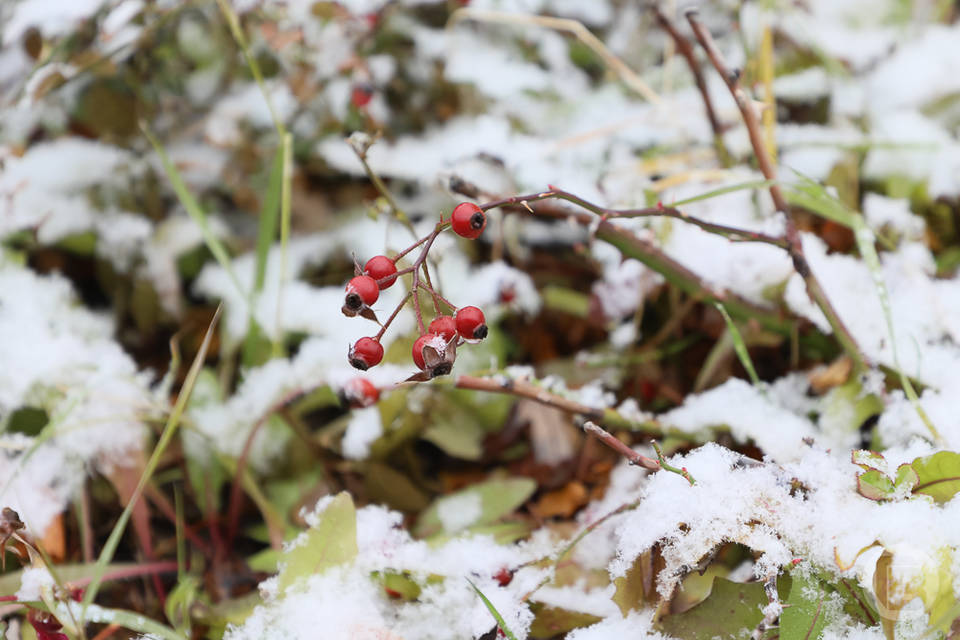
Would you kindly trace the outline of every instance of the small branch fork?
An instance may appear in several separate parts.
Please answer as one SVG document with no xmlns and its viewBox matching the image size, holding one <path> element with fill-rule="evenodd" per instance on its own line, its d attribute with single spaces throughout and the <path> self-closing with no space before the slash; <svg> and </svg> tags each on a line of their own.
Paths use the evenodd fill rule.
<svg viewBox="0 0 960 640">
<path fill-rule="evenodd" d="M 866 360 L 856 340 L 837 313 L 820 283 L 813 273 L 806 259 L 799 233 L 793 220 L 787 203 L 777 182 L 771 182 L 769 189 L 776 209 L 785 216 L 785 249 L 791 257 L 795 270 L 804 280 L 809 297 L 822 311 L 832 328 L 836 337 L 858 368 L 865 368 Z M 760 169 L 766 179 L 774 181 L 778 175 L 763 140 L 757 109 L 752 100 L 745 93 L 740 82 L 741 70 L 731 70 L 715 44 L 709 32 L 699 20 L 696 10 L 687 10 L 686 16 L 696 38 L 704 49 L 712 64 L 724 81 L 736 102 L 748 132 L 749 138 Z"/>
<path fill-rule="evenodd" d="M 685 467 L 678 468 L 668 464 L 663 455 L 659 445 L 653 443 L 657 456 L 656 460 L 640 454 L 608 432 L 591 421 L 586 421 L 583 425 L 584 430 L 627 459 L 629 463 L 653 471 L 664 470 L 681 476 L 692 485 L 697 484 Z"/>
</svg>

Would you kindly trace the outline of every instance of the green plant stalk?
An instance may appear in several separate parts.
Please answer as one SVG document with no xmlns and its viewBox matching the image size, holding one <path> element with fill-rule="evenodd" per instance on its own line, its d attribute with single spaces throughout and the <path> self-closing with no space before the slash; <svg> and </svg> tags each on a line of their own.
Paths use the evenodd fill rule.
<svg viewBox="0 0 960 640">
<path fill-rule="evenodd" d="M 93 602 L 102 583 L 104 574 L 115 553 L 132 513 L 133 509 L 158 466 L 161 458 L 175 435 L 211 343 L 215 327 L 219 318 L 222 307 L 218 307 L 209 326 L 196 356 L 189 370 L 179 394 L 158 441 L 145 466 L 144 471 L 136 487 L 107 540 L 95 565 L 91 581 L 84 594 L 80 619 L 85 622 L 88 609 Z"/>
<path fill-rule="evenodd" d="M 282 174 L 282 183 L 280 203 L 280 253 L 281 251 L 278 296 L 276 315 L 276 324 L 278 337 L 273 342 L 273 357 L 280 357 L 284 355 L 283 343 L 280 329 L 282 316 L 284 286 L 287 278 L 288 256 L 288 250 L 291 227 L 292 171 L 292 135 L 286 132 L 282 138 L 283 163 Z"/>
<path fill-rule="evenodd" d="M 172 187 L 188 214 L 200 228 L 205 243 L 217 261 L 225 270 L 239 292 L 244 298 L 249 299 L 249 294 L 242 286 L 233 268 L 229 254 L 220 239 L 216 237 L 210 227 L 207 215 L 187 187 L 179 172 L 168 156 L 163 146 L 146 125 L 142 123 L 142 130 L 158 155 Z"/>
<path fill-rule="evenodd" d="M 777 312 L 757 306 L 731 293 L 725 292 L 718 292 L 705 285 L 699 276 L 665 254 L 654 245 L 639 238 L 633 234 L 606 221 L 601 221 L 597 231 L 597 238 L 614 246 L 626 257 L 634 258 L 661 274 L 670 283 L 683 291 L 692 295 L 700 296 L 703 301 L 711 303 L 721 302 L 733 317 L 746 320 L 755 319 L 765 328 L 788 336 L 791 324 Z"/>
<path fill-rule="evenodd" d="M 760 387 L 761 383 L 753 364 L 746 345 L 741 334 L 730 316 L 722 304 L 716 303 L 714 305 L 724 318 L 728 330 L 732 336 L 734 350 L 740 361 L 744 367 L 754 386 Z"/>
<path fill-rule="evenodd" d="M 516 636 L 512 632 L 501 615 L 493 604 L 471 580 L 467 579 L 468 582 L 476 593 L 481 599 L 486 607 L 498 624 L 499 628 L 508 639 L 509 640 L 517 640 Z"/>
<path fill-rule="evenodd" d="M 888 334 L 895 367 L 899 377 L 901 385 L 913 408 L 930 433 L 935 442 L 941 445 L 945 445 L 945 441 L 920 403 L 918 395 L 911 382 L 900 364 L 894 326 L 887 288 L 882 273 L 879 257 L 873 244 L 873 234 L 862 220 L 857 218 L 859 223 L 855 231 L 855 237 L 862 256 L 870 271 L 873 278 L 874 284 L 883 312 Z"/>
<path fill-rule="evenodd" d="M 263 76 L 255 57 L 253 56 L 236 14 L 227 0 L 217 0 L 218 5 L 228 24 L 234 39 L 240 47 L 245 57 L 248 66 L 263 95 L 278 135 L 282 137 L 287 134 L 286 128 L 278 116 L 267 91 Z"/>
</svg>

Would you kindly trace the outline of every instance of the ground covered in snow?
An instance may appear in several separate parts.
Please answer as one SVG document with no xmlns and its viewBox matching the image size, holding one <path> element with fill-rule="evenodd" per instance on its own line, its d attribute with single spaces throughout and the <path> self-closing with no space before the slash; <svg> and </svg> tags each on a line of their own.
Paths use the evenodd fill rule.
<svg viewBox="0 0 960 640">
<path fill-rule="evenodd" d="M 875 0 L 744 3 L 640 3 L 615 0 L 414 0 L 272 1 L 11 0 L 0 4 L 0 509 L 0 616 L 7 638 L 452 639 L 960 638 L 960 232 L 960 12 L 954 3 Z M 378 254 L 395 260 L 400 279 L 350 308 L 351 284 Z M 420 348 L 433 319 L 472 306 L 484 311 L 486 335 L 461 329 Z M 485 226 L 470 239 L 450 213 L 461 202 L 477 203 Z M 382 363 L 355 369 L 358 340 L 370 337 L 382 346 Z"/>
</svg>

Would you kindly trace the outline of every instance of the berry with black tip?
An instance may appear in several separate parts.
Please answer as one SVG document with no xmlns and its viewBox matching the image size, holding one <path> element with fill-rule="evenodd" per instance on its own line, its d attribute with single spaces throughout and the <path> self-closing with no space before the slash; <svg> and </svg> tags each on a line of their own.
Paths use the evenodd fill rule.
<svg viewBox="0 0 960 640">
<path fill-rule="evenodd" d="M 351 365 L 356 368 L 361 370 L 365 370 L 380 363 L 384 354 L 384 349 L 378 340 L 368 337 L 363 337 L 358 340 L 351 347 L 348 354 L 348 359 Z"/>
<path fill-rule="evenodd" d="M 397 278 L 397 269 L 394 261 L 387 257 L 382 255 L 378 255 L 368 260 L 364 267 L 364 274 L 374 279 L 377 283 L 380 290 L 386 289 L 396 282 Z"/>
<path fill-rule="evenodd" d="M 369 276 L 363 275 L 353 277 L 347 284 L 345 289 L 346 293 L 343 312 L 354 315 L 363 309 L 364 306 L 369 306 L 375 303 L 379 296 L 379 288 L 375 279 Z"/>
<path fill-rule="evenodd" d="M 456 322 L 452 316 L 444 315 L 439 315 L 430 324 L 427 332 L 439 335 L 448 343 L 456 336 L 457 332 Z"/>
<path fill-rule="evenodd" d="M 487 219 L 485 213 L 474 203 L 465 202 L 458 205 L 454 209 L 451 215 L 451 226 L 455 233 L 465 238 L 472 239 L 479 237 L 485 227 Z"/>
<path fill-rule="evenodd" d="M 365 378 L 358 377 L 352 379 L 345 384 L 341 392 L 341 396 L 346 403 L 352 408 L 363 408 L 371 406 L 377 402 L 380 393 L 378 388 L 371 382 Z"/>
<path fill-rule="evenodd" d="M 468 306 L 459 309 L 456 313 L 455 319 L 457 331 L 460 336 L 466 340 L 480 340 L 486 337 L 488 333 L 488 329 L 485 323 L 485 318 L 483 312 L 478 308 L 474 306 Z"/>
</svg>

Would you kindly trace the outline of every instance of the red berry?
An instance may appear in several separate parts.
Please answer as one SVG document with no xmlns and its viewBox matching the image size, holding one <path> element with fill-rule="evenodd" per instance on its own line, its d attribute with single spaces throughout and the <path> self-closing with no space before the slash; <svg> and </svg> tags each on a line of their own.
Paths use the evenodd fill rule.
<svg viewBox="0 0 960 640">
<path fill-rule="evenodd" d="M 383 255 L 379 255 L 369 259 L 364 267 L 364 273 L 374 279 L 377 283 L 380 290 L 390 287 L 397 279 L 396 275 L 397 271 L 394 261 Z M 387 277 L 390 279 L 384 281 Z"/>
<path fill-rule="evenodd" d="M 452 316 L 440 315 L 435 318 L 430 324 L 427 332 L 439 335 L 447 342 L 450 342 L 455 336 L 457 332 L 456 322 Z"/>
<path fill-rule="evenodd" d="M 369 306 L 377 301 L 379 294 L 379 288 L 375 279 L 369 276 L 361 275 L 353 278 L 349 281 L 346 287 L 346 294 L 344 308 L 355 313 L 361 310 L 364 305 Z"/>
<path fill-rule="evenodd" d="M 499 584 L 501 586 L 507 586 L 512 580 L 513 576 L 513 572 L 506 568 L 501 568 L 493 577 Z"/>
<path fill-rule="evenodd" d="M 373 95 L 373 87 L 368 83 L 361 82 L 353 86 L 351 92 L 351 101 L 353 105 L 359 109 L 365 107 L 370 101 Z"/>
<path fill-rule="evenodd" d="M 380 342 L 373 338 L 367 337 L 362 337 L 349 350 L 348 357 L 350 364 L 354 367 L 361 370 L 365 370 L 380 363 L 384 354 L 384 350 Z"/>
<path fill-rule="evenodd" d="M 343 388 L 341 392 L 343 400 L 353 408 L 361 408 L 368 407 L 376 403 L 379 398 L 379 391 L 375 385 L 365 378 L 356 377 L 350 380 Z"/>
<path fill-rule="evenodd" d="M 418 338 L 415 342 L 412 351 L 413 361 L 418 368 L 429 373 L 430 378 L 450 373 L 456 356 L 456 342 L 447 343 L 442 336 L 432 333 L 426 333 Z"/>
<path fill-rule="evenodd" d="M 412 356 L 414 363 L 419 369 L 424 370 L 426 367 L 423 352 L 423 348 L 433 339 L 437 337 L 436 334 L 429 333 L 421 335 L 414 343 L 412 350 Z"/>
<path fill-rule="evenodd" d="M 475 204 L 466 202 L 458 205 L 453 211 L 451 215 L 451 225 L 455 233 L 463 237 L 470 239 L 475 239 L 481 234 L 486 224 L 486 218 L 485 213 Z"/>
<path fill-rule="evenodd" d="M 485 338 L 488 332 L 483 312 L 479 308 L 472 306 L 468 306 L 457 310 L 455 319 L 457 331 L 461 337 L 467 340 L 479 340 Z"/>
</svg>

